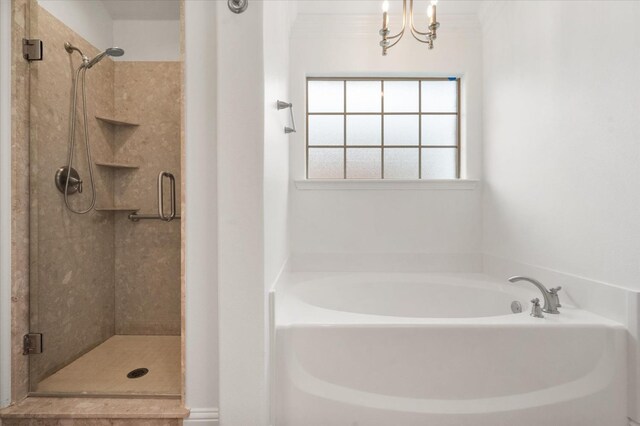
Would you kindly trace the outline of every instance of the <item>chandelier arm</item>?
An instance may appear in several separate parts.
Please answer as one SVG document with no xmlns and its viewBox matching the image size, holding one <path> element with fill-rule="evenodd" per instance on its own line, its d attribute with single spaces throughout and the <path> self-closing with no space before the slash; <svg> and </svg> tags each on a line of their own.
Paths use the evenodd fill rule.
<svg viewBox="0 0 640 426">
<path fill-rule="evenodd" d="M 420 38 L 413 32 L 411 32 L 411 33 L 416 40 L 422 43 L 429 44 L 431 43 L 431 40 L 424 40 Z M 424 34 L 427 35 L 429 34 Z"/>
<path fill-rule="evenodd" d="M 406 0 L 403 0 L 403 10 L 402 17 L 403 15 L 402 23 L 402 27 L 400 31 L 396 34 L 392 36 L 387 36 L 386 39 L 388 40 L 392 40 L 398 38 L 398 42 L 400 38 L 401 39 L 404 34 L 406 27 Z M 388 46 L 390 47 L 396 44 L 394 43 L 395 44 Z"/>
<path fill-rule="evenodd" d="M 417 40 L 416 34 L 415 36 L 416 33 L 423 36 L 427 36 L 431 33 L 429 32 L 424 33 L 416 29 L 414 25 L 413 4 L 413 0 L 410 0 L 410 28 L 414 36 Z"/>
<path fill-rule="evenodd" d="M 387 36 L 386 38 L 387 40 L 391 40 L 395 39 L 399 37 L 401 38 L 404 33 L 404 29 L 397 34 L 393 36 Z"/>
<path fill-rule="evenodd" d="M 404 30 L 400 35 L 401 36 L 386 48 L 389 49 L 396 45 L 402 38 L 404 34 Z"/>
</svg>

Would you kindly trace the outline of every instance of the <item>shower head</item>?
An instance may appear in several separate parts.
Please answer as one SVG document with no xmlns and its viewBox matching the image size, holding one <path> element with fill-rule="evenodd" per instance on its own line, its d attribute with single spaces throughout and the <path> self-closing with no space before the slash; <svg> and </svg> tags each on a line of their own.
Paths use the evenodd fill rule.
<svg viewBox="0 0 640 426">
<path fill-rule="evenodd" d="M 105 51 L 99 54 L 88 62 L 86 65 L 86 68 L 90 68 L 99 62 L 106 56 L 118 57 L 124 55 L 124 50 L 120 48 L 116 47 L 112 47 L 105 50 Z"/>
</svg>

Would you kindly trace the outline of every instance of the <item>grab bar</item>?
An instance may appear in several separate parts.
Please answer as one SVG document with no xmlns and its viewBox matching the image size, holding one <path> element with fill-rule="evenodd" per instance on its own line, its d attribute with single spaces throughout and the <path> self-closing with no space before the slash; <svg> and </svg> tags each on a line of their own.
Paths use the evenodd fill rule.
<svg viewBox="0 0 640 426">
<path fill-rule="evenodd" d="M 134 222 L 137 222 L 141 220 L 162 220 L 159 215 L 155 214 L 144 214 L 132 213 L 128 215 L 129 219 Z M 175 219 L 181 219 L 181 215 L 177 214 L 174 218 Z"/>
<path fill-rule="evenodd" d="M 169 222 L 175 218 L 176 212 L 176 204 L 175 200 L 176 196 L 175 191 L 175 179 L 174 175 L 168 172 L 162 171 L 158 176 L 158 215 L 161 220 Z M 170 188 L 170 212 L 169 216 L 165 216 L 164 211 L 164 183 L 165 177 L 169 178 L 171 187 Z"/>
<path fill-rule="evenodd" d="M 141 220 L 161 220 L 166 222 L 170 222 L 174 219 L 179 219 L 182 217 L 176 213 L 176 181 L 174 175 L 169 172 L 161 171 L 158 176 L 157 180 L 158 196 L 158 212 L 156 215 L 150 214 L 139 214 L 135 212 L 129 214 L 128 219 L 134 222 L 137 222 Z M 165 213 L 164 200 L 164 184 L 165 178 L 168 178 L 170 183 L 170 211 L 168 217 Z"/>
</svg>

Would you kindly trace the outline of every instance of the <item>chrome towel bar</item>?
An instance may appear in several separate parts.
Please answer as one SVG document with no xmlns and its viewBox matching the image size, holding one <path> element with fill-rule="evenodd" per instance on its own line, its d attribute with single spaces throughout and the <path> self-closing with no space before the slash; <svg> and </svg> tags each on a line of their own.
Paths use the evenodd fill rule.
<svg viewBox="0 0 640 426">
<path fill-rule="evenodd" d="M 279 110 L 289 108 L 290 112 L 292 127 L 289 127 L 285 126 L 284 129 L 285 134 L 288 134 L 296 132 L 296 128 L 294 120 L 293 110 L 293 106 L 292 103 L 288 103 L 283 101 L 278 100 L 277 103 L 277 109 Z"/>
</svg>

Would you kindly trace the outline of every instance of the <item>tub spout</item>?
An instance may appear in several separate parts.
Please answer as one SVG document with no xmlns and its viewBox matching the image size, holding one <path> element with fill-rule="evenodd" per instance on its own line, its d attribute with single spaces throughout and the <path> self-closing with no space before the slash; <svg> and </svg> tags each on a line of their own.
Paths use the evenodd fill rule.
<svg viewBox="0 0 640 426">
<path fill-rule="evenodd" d="M 534 279 L 522 276 L 515 276 L 508 279 L 511 283 L 515 283 L 521 281 L 526 281 L 532 284 L 538 288 L 541 292 L 543 296 L 544 301 L 544 305 L 542 309 L 543 312 L 553 314 L 560 314 L 557 308 L 561 306 L 558 295 L 558 293 L 561 289 L 561 287 L 553 288 L 549 290 L 541 283 Z"/>
</svg>

